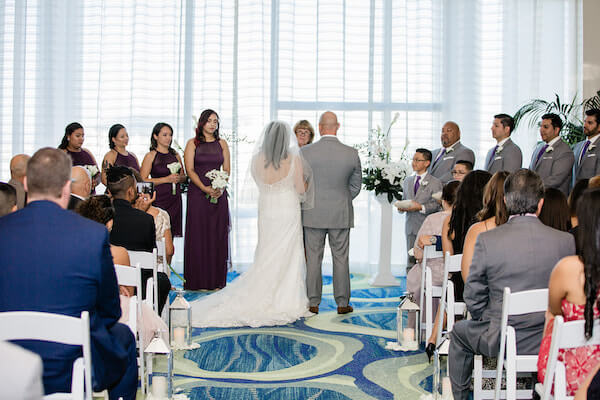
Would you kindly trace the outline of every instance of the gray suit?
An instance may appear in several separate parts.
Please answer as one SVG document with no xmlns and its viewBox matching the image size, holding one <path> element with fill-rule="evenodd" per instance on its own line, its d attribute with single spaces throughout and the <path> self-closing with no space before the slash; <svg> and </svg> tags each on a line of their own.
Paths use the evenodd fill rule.
<svg viewBox="0 0 600 400">
<path fill-rule="evenodd" d="M 26 193 L 23 184 L 18 180 L 14 179 L 10 179 L 7 184 L 9 184 L 15 188 L 17 196 L 16 200 L 17 202 L 17 208 L 20 209 L 24 208 L 26 200 Z"/>
<path fill-rule="evenodd" d="M 427 216 L 442 209 L 439 204 L 432 196 L 435 192 L 442 192 L 443 186 L 440 180 L 431 174 L 427 173 L 420 183 L 420 185 L 416 193 L 414 191 L 414 186 L 416 175 L 408 176 L 403 183 L 403 199 L 409 200 L 413 200 L 425 207 L 425 212 L 417 211 L 406 212 L 405 234 L 406 238 L 407 250 L 413 248 L 417 233 Z M 414 259 L 408 256 L 407 261 L 407 267 L 414 263 Z"/>
<path fill-rule="evenodd" d="M 428 170 L 429 173 L 440 180 L 444 184 L 454 179 L 451 171 L 457 161 L 469 161 L 475 165 L 475 156 L 473 151 L 459 142 L 454 145 L 452 150 L 447 152 L 436 162 L 442 148 L 435 149 L 432 153 L 432 162 Z"/>
<path fill-rule="evenodd" d="M 536 172 L 541 177 L 546 188 L 556 188 L 560 190 L 567 196 L 571 182 L 572 174 L 572 169 L 574 161 L 573 151 L 561 138 L 550 147 L 554 148 L 551 152 L 546 150 L 538 159 L 539 154 L 546 143 L 542 142 L 533 151 L 529 168 L 532 171 Z"/>
<path fill-rule="evenodd" d="M 339 308 L 348 306 L 350 295 L 349 260 L 349 231 L 354 225 L 352 200 L 360 193 L 362 178 L 361 165 L 357 150 L 340 142 L 335 136 L 327 135 L 316 142 L 302 148 L 302 154 L 313 170 L 315 186 L 315 208 L 302 211 L 302 217 L 307 264 L 307 293 L 310 306 L 318 306 L 321 300 L 322 286 L 321 267 L 326 236 L 328 236 L 333 262 L 333 275 L 334 297 Z"/>
<path fill-rule="evenodd" d="M 570 234 L 553 229 L 545 225 L 533 216 L 517 216 L 510 219 L 507 223 L 489 231 L 481 233 L 477 239 L 469 274 L 464 291 L 464 300 L 473 319 L 460 321 L 455 324 L 450 336 L 449 364 L 450 376 L 454 398 L 458 400 L 468 398 L 474 354 L 482 354 L 486 356 L 496 356 L 499 350 L 500 324 L 504 287 L 510 287 L 512 292 L 543 288 L 547 288 L 551 271 L 560 259 L 575 253 L 574 237 Z M 508 323 L 516 329 L 517 348 L 520 354 L 537 354 L 542 338 L 544 323 L 544 313 L 537 313 L 510 318 Z"/>
<path fill-rule="evenodd" d="M 592 144 L 596 146 L 590 150 L 591 144 L 588 148 L 583 158 L 580 163 L 581 153 L 587 139 L 577 143 L 574 148 L 574 152 L 575 162 L 573 166 L 573 185 L 577 180 L 589 178 L 600 174 L 600 137 Z"/>
<path fill-rule="evenodd" d="M 522 153 L 519 147 L 509 138 L 503 145 L 501 151 L 497 150 L 492 160 L 491 157 L 496 146 L 492 147 L 488 152 L 486 158 L 486 165 L 485 169 L 491 174 L 500 171 L 514 172 L 522 167 Z"/>
</svg>

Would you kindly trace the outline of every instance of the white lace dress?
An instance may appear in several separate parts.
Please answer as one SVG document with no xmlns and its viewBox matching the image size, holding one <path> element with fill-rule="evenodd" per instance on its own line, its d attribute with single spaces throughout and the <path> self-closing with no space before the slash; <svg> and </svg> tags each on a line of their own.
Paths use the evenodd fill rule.
<svg viewBox="0 0 600 400">
<path fill-rule="evenodd" d="M 248 326 L 252 327 L 282 325 L 293 322 L 301 317 L 313 315 L 308 311 L 305 276 L 305 257 L 304 252 L 300 202 L 303 190 L 301 161 L 297 158 L 291 156 L 281 162 L 281 166 L 276 170 L 271 167 L 263 169 L 264 159 L 258 154 L 254 159 L 252 166 L 252 173 L 259 189 L 258 210 L 258 241 L 252 266 L 234 281 L 221 290 L 192 303 L 192 315 L 193 327 L 225 327 Z"/>
</svg>

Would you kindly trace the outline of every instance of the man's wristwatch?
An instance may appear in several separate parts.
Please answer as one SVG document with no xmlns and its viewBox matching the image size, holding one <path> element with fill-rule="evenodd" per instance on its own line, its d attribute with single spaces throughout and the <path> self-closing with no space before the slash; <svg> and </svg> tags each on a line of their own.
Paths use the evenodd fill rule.
<svg viewBox="0 0 600 400">
<path fill-rule="evenodd" d="M 431 236 L 430 239 L 430 243 L 433 245 L 437 243 L 437 237 L 435 236 Z"/>
</svg>

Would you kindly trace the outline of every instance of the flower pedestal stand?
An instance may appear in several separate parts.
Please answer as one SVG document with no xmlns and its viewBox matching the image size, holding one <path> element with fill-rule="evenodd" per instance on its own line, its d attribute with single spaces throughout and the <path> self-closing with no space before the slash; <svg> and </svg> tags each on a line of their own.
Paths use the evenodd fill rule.
<svg viewBox="0 0 600 400">
<path fill-rule="evenodd" d="M 380 194 L 375 196 L 381 207 L 380 240 L 379 265 L 376 275 L 369 280 L 369 284 L 373 286 L 399 286 L 399 283 L 391 272 L 391 252 L 393 207 L 391 203 L 389 202 L 386 194 Z"/>
</svg>

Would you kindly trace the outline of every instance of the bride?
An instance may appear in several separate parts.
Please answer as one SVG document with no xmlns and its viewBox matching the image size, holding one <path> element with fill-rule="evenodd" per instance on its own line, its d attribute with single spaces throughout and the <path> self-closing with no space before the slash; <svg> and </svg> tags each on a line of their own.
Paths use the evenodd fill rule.
<svg viewBox="0 0 600 400">
<path fill-rule="evenodd" d="M 301 209 L 312 208 L 314 199 L 314 188 L 311 169 L 301 156 L 296 138 L 287 123 L 274 121 L 266 125 L 251 161 L 251 174 L 258 188 L 258 241 L 255 251 L 253 265 L 233 282 L 220 291 L 200 299 L 192 304 L 192 325 L 198 327 L 225 327 L 248 326 L 252 327 L 282 325 L 293 322 L 300 318 L 313 315 L 309 312 L 305 278 L 306 271 L 301 216 Z"/>
</svg>

